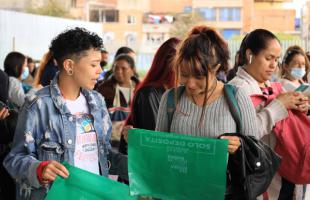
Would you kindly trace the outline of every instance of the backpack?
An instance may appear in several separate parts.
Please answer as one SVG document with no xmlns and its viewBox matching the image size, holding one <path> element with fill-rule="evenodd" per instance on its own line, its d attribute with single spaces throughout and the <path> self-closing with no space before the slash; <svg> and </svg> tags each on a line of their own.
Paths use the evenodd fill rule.
<svg viewBox="0 0 310 200">
<path fill-rule="evenodd" d="M 276 141 L 275 151 L 282 157 L 281 165 L 278 172 L 283 177 L 291 182 L 295 184 L 306 184 L 310 183 L 310 118 L 306 114 L 296 110 L 288 110 L 288 117 L 276 123 L 273 129 L 274 134 L 277 140 Z M 251 98 L 253 102 L 254 106 L 258 105 L 262 102 L 266 102 L 267 106 L 276 96 L 282 92 L 282 87 L 280 83 L 271 83 L 272 94 L 268 96 L 264 95 L 252 95 Z"/>
<path fill-rule="evenodd" d="M 230 153 L 227 168 L 227 184 L 226 199 L 243 200 L 241 199 L 253 200 L 267 190 L 280 164 L 280 157 L 268 146 L 261 141 L 251 136 L 241 135 L 242 125 L 242 115 L 237 101 L 235 97 L 236 91 L 236 87 L 229 84 L 225 84 L 224 89 L 224 95 L 229 107 L 231 113 L 237 125 L 237 133 L 226 133 L 222 135 L 237 136 L 240 138 L 241 145 L 240 150 L 231 155 Z M 174 102 L 176 96 L 179 100 L 185 89 L 182 86 L 175 89 L 170 90 L 168 94 L 167 104 L 168 126 L 170 127 L 176 106 Z"/>
</svg>

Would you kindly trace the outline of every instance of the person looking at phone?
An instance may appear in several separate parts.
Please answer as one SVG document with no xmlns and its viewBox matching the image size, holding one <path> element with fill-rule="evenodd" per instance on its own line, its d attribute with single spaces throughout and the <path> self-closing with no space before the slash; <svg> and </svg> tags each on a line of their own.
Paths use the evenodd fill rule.
<svg viewBox="0 0 310 200">
<path fill-rule="evenodd" d="M 309 62 L 307 58 L 305 53 L 301 47 L 297 46 L 290 46 L 286 51 L 284 55 L 282 65 L 280 69 L 281 74 L 281 78 L 279 81 L 283 86 L 283 88 L 287 91 L 293 91 L 295 90 L 302 85 L 309 85 L 303 79 L 306 74 L 307 71 L 309 71 Z"/>
</svg>

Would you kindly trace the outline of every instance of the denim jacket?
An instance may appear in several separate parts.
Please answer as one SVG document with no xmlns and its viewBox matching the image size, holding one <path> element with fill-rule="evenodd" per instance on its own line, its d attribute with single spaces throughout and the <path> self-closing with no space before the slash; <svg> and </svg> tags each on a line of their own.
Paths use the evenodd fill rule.
<svg viewBox="0 0 310 200">
<path fill-rule="evenodd" d="M 11 175 L 17 182 L 17 199 L 43 199 L 50 186 L 41 186 L 37 178 L 36 170 L 41 161 L 48 160 L 55 160 L 59 162 L 67 161 L 69 164 L 74 165 L 75 137 L 76 131 L 75 116 L 70 113 L 63 100 L 57 83 L 58 79 L 58 74 L 50 85 L 38 91 L 34 97 L 27 99 L 21 111 L 15 133 L 13 145 L 11 151 L 5 159 L 3 164 Z M 93 117 L 94 121 L 94 126 L 97 136 L 98 151 L 100 170 L 102 175 L 107 176 L 109 171 L 107 158 L 111 147 L 109 142 L 112 126 L 106 107 L 105 102 L 100 94 L 95 91 L 82 89 L 82 93 L 85 97 L 88 103 L 90 113 Z M 127 157 L 126 160 L 122 159 L 123 163 L 127 163 Z"/>
</svg>

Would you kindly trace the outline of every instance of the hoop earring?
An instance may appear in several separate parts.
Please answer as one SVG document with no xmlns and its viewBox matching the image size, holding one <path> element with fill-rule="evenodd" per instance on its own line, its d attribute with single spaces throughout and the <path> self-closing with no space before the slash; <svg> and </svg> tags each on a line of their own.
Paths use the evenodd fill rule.
<svg viewBox="0 0 310 200">
<path fill-rule="evenodd" d="M 71 76 L 73 75 L 73 70 L 71 69 L 69 69 L 67 73 L 70 77 Z"/>
</svg>

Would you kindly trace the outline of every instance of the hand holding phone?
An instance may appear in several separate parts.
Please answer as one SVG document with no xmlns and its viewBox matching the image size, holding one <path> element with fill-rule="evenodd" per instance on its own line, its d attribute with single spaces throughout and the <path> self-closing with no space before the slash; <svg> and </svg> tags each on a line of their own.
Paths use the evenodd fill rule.
<svg viewBox="0 0 310 200">
<path fill-rule="evenodd" d="M 4 108 L 0 109 L 0 120 L 2 120 L 9 116 L 9 110 L 7 108 L 3 107 Z"/>
</svg>

